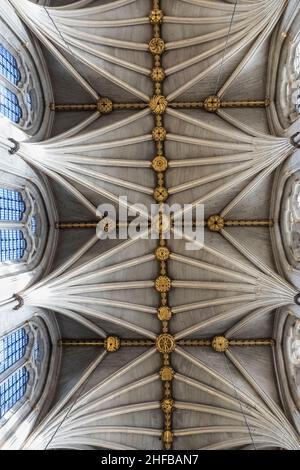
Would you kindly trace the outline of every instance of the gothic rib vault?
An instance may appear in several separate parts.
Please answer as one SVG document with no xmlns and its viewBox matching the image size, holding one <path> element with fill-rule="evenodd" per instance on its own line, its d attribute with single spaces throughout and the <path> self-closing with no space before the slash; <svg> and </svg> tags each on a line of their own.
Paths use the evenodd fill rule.
<svg viewBox="0 0 300 470">
<path fill-rule="evenodd" d="M 0 311 L 11 311 L 17 316 L 25 309 L 43 308 L 55 312 L 58 318 L 62 337 L 58 344 L 62 357 L 61 379 L 56 397 L 46 416 L 32 431 L 22 448 L 196 449 L 269 448 L 300 449 L 297 415 L 291 416 L 283 405 L 274 350 L 278 347 L 275 324 L 280 313 L 289 309 L 298 316 L 298 291 L 274 261 L 272 235 L 279 226 L 272 212 L 272 189 L 275 171 L 291 159 L 297 151 L 297 142 L 288 131 L 277 136 L 270 132 L 269 115 L 274 113 L 275 102 L 267 93 L 268 53 L 272 34 L 285 26 L 284 19 L 298 13 L 295 4 L 289 11 L 286 0 L 268 0 L 235 2 L 198 0 L 119 0 L 112 2 L 85 1 L 57 8 L 45 8 L 27 1 L 10 0 L 11 6 L 31 31 L 87 94 L 49 103 L 61 131 L 42 142 L 23 141 L 15 143 L 14 155 L 51 179 L 61 214 L 70 213 L 68 220 L 60 220 L 49 230 L 60 230 L 60 245 L 53 269 L 49 274 L 0 304 Z M 96 209 L 103 201 L 117 204 L 119 195 L 128 197 L 126 208 L 136 204 L 188 203 L 205 207 L 205 243 L 202 249 L 190 252 L 185 249 L 186 238 L 163 240 L 161 215 L 159 240 L 145 240 L 141 236 L 123 241 L 99 240 L 93 230 L 102 216 Z M 64 385 L 64 361 L 77 360 L 86 348 L 94 359 L 85 370 L 81 369 Z M 75 338 L 70 335 L 62 317 L 78 325 Z M 13 143 L 1 135 L 0 146 L 11 151 Z M 71 214 L 72 202 L 78 213 Z M 71 202 L 61 202 L 67 194 Z M 77 240 L 69 245 L 73 235 Z"/>
</svg>

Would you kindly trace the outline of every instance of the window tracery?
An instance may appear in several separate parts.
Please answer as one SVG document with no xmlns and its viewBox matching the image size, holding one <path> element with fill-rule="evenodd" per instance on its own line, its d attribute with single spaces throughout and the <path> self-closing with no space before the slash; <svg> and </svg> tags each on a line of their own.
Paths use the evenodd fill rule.
<svg viewBox="0 0 300 470">
<path fill-rule="evenodd" d="M 285 250 L 289 260 L 294 267 L 298 266 L 300 262 L 300 185 L 299 172 L 296 172 L 291 178 L 285 191 L 286 196 L 282 207 L 283 233 L 283 239 Z"/>
<path fill-rule="evenodd" d="M 0 339 L 0 375 L 16 363 L 22 358 L 23 358 L 26 352 L 26 348 L 29 342 L 29 336 L 24 327 L 19 329 L 5 336 Z"/>
<path fill-rule="evenodd" d="M 23 187 L 20 191 L 13 189 L 4 187 L 0 189 L 0 263 L 7 262 L 18 262 L 26 258 L 27 260 L 32 258 L 37 250 L 38 242 L 38 219 L 39 219 L 37 202 L 34 197 L 30 192 L 28 188 Z"/>
<path fill-rule="evenodd" d="M 298 117 L 300 113 L 300 42 L 291 45 L 288 51 L 287 60 L 282 72 L 281 89 L 281 104 L 284 115 L 289 121 L 293 123 Z"/>
<path fill-rule="evenodd" d="M 22 399 L 26 392 L 27 386 L 29 379 L 29 372 L 26 366 L 22 367 L 10 375 L 5 381 L 0 384 L 0 418 L 4 417 L 5 414 L 12 409 L 17 402 Z"/>
<path fill-rule="evenodd" d="M 14 56 L 0 43 L 0 74 L 5 78 L 11 83 L 17 86 L 21 79 L 21 74 L 16 60 Z"/>
<path fill-rule="evenodd" d="M 40 318 L 35 318 L 17 328 L 17 329 L 6 334 L 0 338 L 0 424 L 2 418 L 8 419 L 26 402 L 33 405 L 38 398 L 42 390 L 42 386 L 46 376 L 46 369 L 45 361 L 48 362 L 49 346 L 49 342 L 48 333 L 44 323 Z"/>
<path fill-rule="evenodd" d="M 0 84 L 0 114 L 5 117 L 9 119 L 12 123 L 20 123 L 23 114 L 19 102 L 17 95 L 10 90 L 4 86 Z"/>
<path fill-rule="evenodd" d="M 7 25 L 1 23 L 1 33 L 3 28 L 3 35 L 0 35 L 0 115 L 8 119 L 19 127 L 25 130 L 29 130 L 39 124 L 39 120 L 41 116 L 41 109 L 44 105 L 38 103 L 37 97 L 41 94 L 39 79 L 36 75 L 36 71 L 25 47 L 20 44 L 18 38 L 8 29 Z"/>
</svg>

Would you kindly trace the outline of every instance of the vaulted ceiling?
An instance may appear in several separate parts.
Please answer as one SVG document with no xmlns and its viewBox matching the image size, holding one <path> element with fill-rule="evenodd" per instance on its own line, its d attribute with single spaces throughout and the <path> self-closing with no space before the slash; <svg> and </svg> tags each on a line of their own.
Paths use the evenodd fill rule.
<svg viewBox="0 0 300 470">
<path fill-rule="evenodd" d="M 55 101 L 45 103 L 55 113 L 52 134 L 41 141 L 26 140 L 21 142 L 14 158 L 21 159 L 49 179 L 57 207 L 58 220 L 48 228 L 60 234 L 51 273 L 20 291 L 18 299 L 8 300 L 0 309 L 22 308 L 43 308 L 55 313 L 62 339 L 56 352 L 61 352 L 61 365 L 54 398 L 45 417 L 24 444 L 24 448 L 195 449 L 249 449 L 272 448 L 300 449 L 297 410 L 292 416 L 281 391 L 282 372 L 275 352 L 283 340 L 276 324 L 289 308 L 294 316 L 300 315 L 294 299 L 298 291 L 280 267 L 276 256 L 275 232 L 279 226 L 273 210 L 275 180 L 282 165 L 299 156 L 291 139 L 299 127 L 299 120 L 276 132 L 279 126 L 275 116 L 280 113 L 276 84 L 271 85 L 273 75 L 279 74 L 280 66 L 272 71 L 272 43 L 285 40 L 283 34 L 300 18 L 298 2 L 281 0 L 234 1 L 196 0 L 137 0 L 53 2 L 49 8 L 27 1 L 9 0 L 10 6 L 40 43 L 51 79 Z M 96 210 L 100 204 L 111 203 L 118 209 L 118 196 L 127 196 L 127 209 L 138 203 L 162 207 L 162 203 L 204 205 L 204 246 L 188 252 L 186 244 L 190 237 L 163 239 L 98 240 L 94 227 L 79 228 L 73 224 L 98 223 L 104 214 Z"/>
</svg>

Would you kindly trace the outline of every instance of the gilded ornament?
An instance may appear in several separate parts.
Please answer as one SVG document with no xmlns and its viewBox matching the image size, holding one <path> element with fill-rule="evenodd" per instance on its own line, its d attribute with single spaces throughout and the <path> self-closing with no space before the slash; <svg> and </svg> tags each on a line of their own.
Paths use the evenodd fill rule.
<svg viewBox="0 0 300 470">
<path fill-rule="evenodd" d="M 169 277 L 165 276 L 160 276 L 156 279 L 155 283 L 155 287 L 158 292 L 164 293 L 168 292 L 171 288 L 171 281 Z"/>
<path fill-rule="evenodd" d="M 167 133 L 165 128 L 160 126 L 161 127 L 155 127 L 152 132 L 152 136 L 153 140 L 157 142 L 164 141 L 166 138 Z"/>
<path fill-rule="evenodd" d="M 106 217 L 105 217 L 97 224 L 97 228 L 100 234 L 102 232 L 108 233 L 116 228 L 116 224 L 114 220 Z"/>
<path fill-rule="evenodd" d="M 119 350 L 121 345 L 120 339 L 118 337 L 112 336 L 110 336 L 106 338 L 104 342 L 104 348 L 109 352 L 115 352 Z"/>
<path fill-rule="evenodd" d="M 168 381 L 170 381 L 169 382 L 173 380 L 175 374 L 174 370 L 170 367 L 169 366 L 165 366 L 161 368 L 159 373 L 160 375 L 161 381 L 165 382 Z"/>
<path fill-rule="evenodd" d="M 152 24 L 161 24 L 163 21 L 163 11 L 159 9 L 155 9 L 153 10 L 152 10 L 149 16 L 150 22 Z"/>
<path fill-rule="evenodd" d="M 159 352 L 163 354 L 168 354 L 174 351 L 175 347 L 176 346 L 174 337 L 170 334 L 166 333 L 159 335 L 156 340 L 156 347 L 158 351 Z"/>
<path fill-rule="evenodd" d="M 75 222 L 77 223 L 71 222 L 56 222 L 55 224 L 55 228 L 58 229 L 84 229 L 97 228 L 98 222 Z"/>
<path fill-rule="evenodd" d="M 107 98 L 103 98 L 98 101 L 97 106 L 98 111 L 104 114 L 107 114 L 113 111 L 113 105 L 112 101 Z"/>
<path fill-rule="evenodd" d="M 149 48 L 150 52 L 154 55 L 162 55 L 165 49 L 165 45 L 164 41 L 160 38 L 153 38 L 149 43 Z"/>
<path fill-rule="evenodd" d="M 217 336 L 215 337 L 214 337 L 211 344 L 213 349 L 217 352 L 224 352 L 228 349 L 229 345 L 229 343 L 228 339 L 223 336 Z"/>
<path fill-rule="evenodd" d="M 161 408 L 164 413 L 169 414 L 173 411 L 174 407 L 174 400 L 171 398 L 166 398 L 161 401 Z"/>
<path fill-rule="evenodd" d="M 168 190 L 164 187 L 157 187 L 154 191 L 154 198 L 157 202 L 161 202 L 161 203 L 165 201 L 168 197 Z"/>
<path fill-rule="evenodd" d="M 149 106 L 151 110 L 154 114 L 162 114 L 166 111 L 168 104 L 168 102 L 164 96 L 160 95 L 155 95 L 150 99 Z"/>
<path fill-rule="evenodd" d="M 168 321 L 170 320 L 172 316 L 172 312 L 170 308 L 166 306 L 161 306 L 158 310 L 158 319 L 161 321 Z"/>
<path fill-rule="evenodd" d="M 159 66 L 157 66 L 153 68 L 151 72 L 151 79 L 155 82 L 162 82 L 165 78 L 165 72 L 163 68 Z"/>
<path fill-rule="evenodd" d="M 170 253 L 169 249 L 167 247 L 163 247 L 161 246 L 157 248 L 155 252 L 155 257 L 156 255 L 157 260 L 161 261 L 165 261 L 169 259 Z"/>
<path fill-rule="evenodd" d="M 265 101 L 265 107 L 269 107 L 271 104 L 271 99 L 270 98 L 266 98 Z"/>
<path fill-rule="evenodd" d="M 249 227 L 258 227 L 265 226 L 270 227 L 274 226 L 274 221 L 272 220 L 226 220 L 225 222 L 225 226 L 230 226 Z"/>
<path fill-rule="evenodd" d="M 210 96 L 206 98 L 204 102 L 204 109 L 209 112 L 215 112 L 220 108 L 221 104 L 220 98 L 217 96 Z"/>
<path fill-rule="evenodd" d="M 152 166 L 155 171 L 158 172 L 163 172 L 167 170 L 168 166 L 168 160 L 163 156 L 157 156 L 153 159 L 152 164 Z"/>
<path fill-rule="evenodd" d="M 164 431 L 162 435 L 162 438 L 165 445 L 166 449 L 169 449 L 173 442 L 173 437 L 174 437 L 172 432 L 170 431 Z"/>
<path fill-rule="evenodd" d="M 207 221 L 207 226 L 210 231 L 217 232 L 224 228 L 225 222 L 223 218 L 221 216 L 217 215 L 214 215 L 210 217 L 209 218 Z"/>
</svg>

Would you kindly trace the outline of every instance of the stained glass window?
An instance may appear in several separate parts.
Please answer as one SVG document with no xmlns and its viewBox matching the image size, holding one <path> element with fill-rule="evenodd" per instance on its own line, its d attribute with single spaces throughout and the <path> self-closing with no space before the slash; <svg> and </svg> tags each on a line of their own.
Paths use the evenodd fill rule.
<svg viewBox="0 0 300 470">
<path fill-rule="evenodd" d="M 36 234 L 37 226 L 37 221 L 35 216 L 33 216 L 31 220 L 31 231 L 34 236 Z"/>
<path fill-rule="evenodd" d="M 1 43 L 0 46 L 0 74 L 13 84 L 16 85 L 20 82 L 21 78 L 20 70 L 19 70 L 16 59 L 14 57 Z"/>
<path fill-rule="evenodd" d="M 0 418 L 2 418 L 26 393 L 27 384 L 29 380 L 29 372 L 25 366 L 16 371 L 8 377 L 5 381 L 0 384 Z"/>
<path fill-rule="evenodd" d="M 0 262 L 9 261 L 19 261 L 23 258 L 26 247 L 26 241 L 21 230 L 12 230 L 0 230 Z"/>
<path fill-rule="evenodd" d="M 12 333 L 7 335 L 0 339 L 0 374 L 7 370 L 10 367 L 22 358 L 25 354 L 27 345 L 29 341 L 29 337 L 24 328 L 21 328 L 16 331 Z"/>
<path fill-rule="evenodd" d="M 25 210 L 25 205 L 21 193 L 17 191 L 0 188 L 0 221 L 21 221 L 23 217 Z"/>
<path fill-rule="evenodd" d="M 19 123 L 22 116 L 22 112 L 17 96 L 11 91 L 4 86 L 0 85 L 0 114 L 9 119 L 15 123 Z"/>
</svg>

